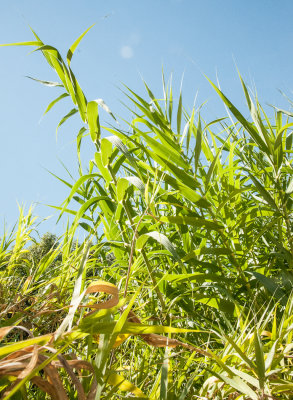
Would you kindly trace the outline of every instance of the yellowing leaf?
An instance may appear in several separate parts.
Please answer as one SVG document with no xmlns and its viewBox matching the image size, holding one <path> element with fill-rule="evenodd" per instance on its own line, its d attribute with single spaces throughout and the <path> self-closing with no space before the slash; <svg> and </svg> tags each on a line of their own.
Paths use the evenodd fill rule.
<svg viewBox="0 0 293 400">
<path fill-rule="evenodd" d="M 124 378 L 123 375 L 118 374 L 111 371 L 107 377 L 106 375 L 106 379 L 107 383 L 113 386 L 117 386 L 119 390 L 129 392 L 139 397 L 146 397 L 146 395 L 137 387 L 129 381 Z"/>
<path fill-rule="evenodd" d="M 83 307 L 87 307 L 97 309 L 106 309 L 111 308 L 117 305 L 119 301 L 119 294 L 117 286 L 108 282 L 107 282 L 101 280 L 93 282 L 92 282 L 87 289 L 85 293 L 85 295 L 91 293 L 101 292 L 109 294 L 113 295 L 112 296 L 112 298 L 100 304 L 89 304 L 85 306 L 81 306 Z"/>
</svg>

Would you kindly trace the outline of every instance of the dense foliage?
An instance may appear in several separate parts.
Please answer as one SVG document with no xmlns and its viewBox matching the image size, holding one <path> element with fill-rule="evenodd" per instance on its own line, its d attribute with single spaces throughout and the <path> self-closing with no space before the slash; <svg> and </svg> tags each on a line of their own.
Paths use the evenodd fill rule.
<svg viewBox="0 0 293 400">
<path fill-rule="evenodd" d="M 42 81 L 46 85 L 62 88 L 62 93 L 47 107 L 48 112 L 60 99 L 69 98 L 75 105 L 60 122 L 58 127 L 74 114 L 79 114 L 81 126 L 76 130 L 79 178 L 74 182 L 63 181 L 69 188 L 69 194 L 60 208 L 60 216 L 68 212 L 74 220 L 60 239 L 47 237 L 42 243 L 31 245 L 34 222 L 31 211 L 25 216 L 22 209 L 17 230 L 2 237 L 0 248 L 0 392 L 2 398 L 55 399 L 106 399 L 129 398 L 170 399 L 292 399 L 293 261 L 292 202 L 293 183 L 292 152 L 292 114 L 275 108 L 271 118 L 266 114 L 257 99 L 253 98 L 240 76 L 251 119 L 246 119 L 215 85 L 211 84 L 227 107 L 228 117 L 208 122 L 203 120 L 198 109 L 187 112 L 183 105 L 182 93 L 174 100 L 171 85 L 163 80 L 163 100 L 159 100 L 146 84 L 146 99 L 126 87 L 126 94 L 134 117 L 123 130 L 108 107 L 101 99 L 88 101 L 71 69 L 72 56 L 83 35 L 70 47 L 65 61 L 56 48 L 44 44 L 34 32 L 36 41 L 21 44 L 36 47 L 59 76 L 59 83 Z M 86 172 L 81 159 L 80 149 L 83 140 L 91 140 L 93 153 Z M 113 126 L 101 127 L 99 112 L 103 108 L 113 119 Z M 81 227 L 86 232 L 87 238 L 81 243 L 75 241 L 76 230 Z"/>
</svg>

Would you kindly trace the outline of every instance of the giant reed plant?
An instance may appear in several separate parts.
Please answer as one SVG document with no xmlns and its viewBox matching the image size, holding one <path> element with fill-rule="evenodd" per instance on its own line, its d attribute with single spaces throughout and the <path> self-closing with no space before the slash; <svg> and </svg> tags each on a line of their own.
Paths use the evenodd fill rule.
<svg viewBox="0 0 293 400">
<path fill-rule="evenodd" d="M 88 101 L 71 68 L 72 55 L 86 32 L 70 47 L 65 60 L 56 48 L 43 43 L 35 33 L 35 41 L 13 44 L 32 46 L 44 56 L 49 65 L 57 74 L 59 82 L 40 81 L 46 85 L 62 87 L 63 93 L 47 106 L 47 112 L 63 98 L 69 98 L 74 106 L 60 122 L 58 128 L 76 113 L 81 117 L 76 132 L 79 178 L 74 182 L 63 181 L 71 190 L 60 208 L 60 217 L 67 212 L 75 217 L 61 244 L 37 264 L 25 270 L 30 271 L 21 291 L 35 299 L 32 303 L 24 303 L 35 313 L 27 314 L 25 306 L 20 307 L 19 320 L 4 310 L 1 328 L 4 344 L 0 349 L 0 382 L 4 398 L 9 398 L 20 389 L 23 396 L 46 392 L 53 398 L 121 398 L 122 391 L 150 399 L 195 398 L 242 399 L 289 398 L 292 391 L 292 295 L 293 244 L 292 233 L 292 125 L 290 113 L 276 109 L 272 117 L 268 116 L 240 78 L 251 117 L 247 120 L 215 84 L 211 84 L 227 107 L 228 117 L 208 122 L 202 119 L 199 109 L 185 110 L 181 92 L 177 100 L 173 98 L 173 89 L 163 76 L 163 100 L 159 100 L 145 83 L 146 99 L 125 86 L 125 92 L 134 116 L 124 130 L 114 122 L 116 118 L 102 99 Z M 23 235 L 22 245 L 2 244 L 1 279 L 5 282 L 18 274 L 17 260 L 26 243 Z M 86 173 L 80 154 L 81 142 L 89 138 L 95 148 Z M 19 342 L 19 334 L 12 335 L 11 326 L 21 325 L 36 337 Z M 87 239 L 72 250 L 76 229 L 80 226 L 86 231 Z M 101 126 L 99 112 L 102 108 L 113 117 L 113 126 Z M 62 260 L 53 271 L 50 267 L 58 252 L 62 254 Z M 15 302 L 11 286 L 6 284 L 5 289 L 11 304 Z M 58 389 L 51 387 L 54 377 L 59 381 Z M 13 369 L 9 363 L 13 358 L 19 369 Z M 74 369 L 84 376 L 80 381 L 74 374 Z M 152 346 L 167 348 L 153 353 Z M 95 293 L 111 295 L 110 300 Z M 184 336 L 174 338 L 176 331 Z M 75 201 L 79 209 L 70 206 Z M 169 333 L 168 338 L 157 334 Z M 45 371 L 45 380 L 40 371 Z"/>
</svg>

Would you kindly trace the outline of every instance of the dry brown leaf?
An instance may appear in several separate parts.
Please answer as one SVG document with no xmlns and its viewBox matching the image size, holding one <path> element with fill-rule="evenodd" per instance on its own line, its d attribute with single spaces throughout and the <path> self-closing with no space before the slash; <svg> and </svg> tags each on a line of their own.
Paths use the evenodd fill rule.
<svg viewBox="0 0 293 400">
<path fill-rule="evenodd" d="M 79 400 L 94 400 L 96 391 L 97 383 L 95 378 L 94 369 L 90 363 L 86 361 L 75 359 L 68 360 L 62 355 L 58 355 L 58 360 L 53 361 L 44 367 L 44 372 L 45 378 L 35 376 L 30 380 L 43 391 L 50 395 L 53 400 L 69 400 L 62 383 L 58 370 L 58 368 L 64 368 L 76 389 Z M 33 371 L 33 369 L 48 359 L 48 355 L 41 353 L 45 351 L 56 352 L 54 348 L 46 346 L 42 347 L 43 346 L 34 345 L 12 353 L 0 361 L 0 376 L 13 376 L 17 378 L 12 385 L 10 385 L 2 396 L 2 398 L 9 394 L 10 391 L 24 378 Z M 90 371 L 93 375 L 93 381 L 87 397 L 80 381 L 74 372 L 73 369 L 77 370 L 80 376 L 82 376 L 81 371 L 83 369 Z"/>
<path fill-rule="evenodd" d="M 50 395 L 53 400 L 68 400 L 68 397 L 59 374 L 58 369 L 63 368 L 67 373 L 76 389 L 79 400 L 94 400 L 96 392 L 97 384 L 94 370 L 91 364 L 86 361 L 76 359 L 68 359 L 64 356 L 59 354 L 57 359 L 46 365 L 43 369 L 45 377 L 35 376 L 30 380 L 43 391 Z M 28 376 L 35 368 L 48 359 L 48 355 L 43 353 L 46 351 L 57 352 L 52 346 L 54 336 L 52 333 L 52 338 L 47 346 L 43 346 L 33 345 L 10 354 L 0 361 L 0 376 L 13 376 L 17 378 L 5 393 L 8 394 L 13 388 L 17 384 L 24 378 Z M 112 308 L 118 304 L 119 300 L 119 292 L 117 286 L 104 281 L 95 281 L 87 289 L 85 294 L 101 292 L 111 295 L 110 299 L 99 304 L 90 304 L 78 306 L 81 307 L 93 308 L 95 310 Z M 144 341 L 150 345 L 156 347 L 169 347 L 174 348 L 178 346 L 184 347 L 190 351 L 199 353 L 205 356 L 211 356 L 208 352 L 182 342 L 176 339 L 169 338 L 162 335 L 152 334 L 139 334 Z M 93 379 L 91 387 L 87 395 L 84 391 L 83 387 L 74 370 L 75 369 L 81 378 L 81 370 L 89 370 L 93 375 Z M 33 336 L 29 330 L 20 326 L 11 326 L 0 328 L 0 340 L 4 338 L 12 329 L 17 328 L 21 329 Z M 39 310 L 38 315 L 59 311 L 69 306 L 56 310 L 50 310 L 46 302 L 43 307 Z M 134 323 L 141 324 L 140 320 L 134 312 L 130 310 L 127 320 Z M 46 300 L 48 300 L 55 292 L 52 291 Z"/>
<path fill-rule="evenodd" d="M 20 380 L 24 378 L 31 373 L 36 366 L 38 361 L 39 351 L 38 346 L 34 345 L 32 356 L 26 368 L 20 373 L 18 377 Z"/>
<path fill-rule="evenodd" d="M 199 353 L 206 356 L 211 357 L 211 354 L 199 348 L 187 344 L 180 341 L 176 339 L 169 338 L 161 335 L 150 333 L 152 334 L 139 334 L 145 342 L 146 342 L 150 345 L 156 347 L 169 347 L 174 348 L 178 346 L 184 347 L 190 351 Z M 141 324 L 141 321 L 133 311 L 130 311 L 127 318 L 129 322 L 131 322 Z"/>
<path fill-rule="evenodd" d="M 2 340 L 9 332 L 15 328 L 18 329 L 20 329 L 26 332 L 30 337 L 34 337 L 31 331 L 24 327 L 19 325 L 20 326 L 12 326 L 4 327 L 0 328 L 0 340 Z"/>
<path fill-rule="evenodd" d="M 26 366 L 23 362 L 24 365 L 21 369 L 22 363 L 18 363 L 20 372 L 17 377 L 17 378 L 9 388 L 4 394 L 4 396 L 7 396 L 16 385 L 23 379 L 32 372 L 32 370 L 36 367 L 38 360 L 38 346 L 35 345 L 33 349 L 32 355 L 28 364 Z M 14 363 L 10 361 L 10 369 L 14 367 L 15 368 L 16 367 L 15 363 Z M 18 362 L 19 360 L 20 356 L 19 358 L 18 356 Z"/>
<path fill-rule="evenodd" d="M 46 380 L 38 376 L 35 376 L 30 380 L 43 391 L 51 396 L 52 399 L 56 399 L 57 397 L 54 387 Z"/>
<path fill-rule="evenodd" d="M 71 366 L 64 357 L 60 354 L 57 356 L 60 364 L 58 366 L 64 368 L 70 377 L 73 383 L 76 388 L 79 400 L 86 400 L 86 396 L 82 386 L 80 382 L 74 373 L 71 367 Z M 53 353 L 56 353 L 56 349 L 46 346 L 45 348 Z M 56 362 L 51 364 L 54 365 L 52 366 L 56 367 Z"/>
<path fill-rule="evenodd" d="M 87 400 L 94 400 L 97 386 L 97 384 L 95 376 L 95 372 L 93 366 L 87 361 L 80 360 L 76 359 L 72 360 L 66 360 L 67 364 L 68 364 L 73 368 L 79 371 L 83 369 L 83 370 L 87 370 L 93 373 L 93 381 L 87 397 Z M 63 367 L 62 363 L 59 361 L 54 361 L 53 363 L 56 367 L 60 368 Z"/>
</svg>

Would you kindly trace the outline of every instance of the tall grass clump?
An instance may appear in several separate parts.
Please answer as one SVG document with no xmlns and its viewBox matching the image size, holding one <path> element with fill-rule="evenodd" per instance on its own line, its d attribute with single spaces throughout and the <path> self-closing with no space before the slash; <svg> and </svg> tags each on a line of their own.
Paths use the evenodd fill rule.
<svg viewBox="0 0 293 400">
<path fill-rule="evenodd" d="M 32 216 L 21 213 L 18 231 L 2 239 L 0 250 L 1 319 L 0 326 L 0 394 L 3 399 L 15 398 L 90 399 L 140 398 L 159 399 L 292 399 L 292 328 L 293 241 L 292 222 L 292 113 L 275 108 L 269 116 L 240 78 L 250 115 L 246 119 L 217 86 L 210 82 L 227 108 L 228 117 L 206 122 L 195 107 L 188 113 L 184 107 L 182 92 L 175 100 L 171 84 L 163 78 L 163 99 L 157 97 L 145 83 L 145 98 L 125 86 L 125 92 L 133 117 L 123 129 L 116 121 L 116 117 L 102 99 L 88 101 L 71 68 L 72 55 L 86 32 L 73 43 L 64 59 L 57 49 L 43 43 L 34 31 L 35 41 L 11 44 L 32 46 L 43 55 L 58 77 L 58 82 L 41 81 L 44 85 L 57 86 L 63 91 L 47 108 L 47 112 L 65 97 L 74 105 L 59 123 L 58 127 L 74 115 L 81 117 L 76 132 L 79 178 L 73 182 L 62 181 L 69 187 L 68 196 L 58 208 L 62 214 L 73 214 L 73 221 L 57 244 L 40 258 L 24 257 L 31 237 Z M 94 152 L 85 171 L 80 151 L 83 140 L 90 140 Z M 113 117 L 113 125 L 101 126 L 100 109 Z M 83 228 L 87 238 L 81 243 L 76 242 L 76 229 Z"/>
</svg>

